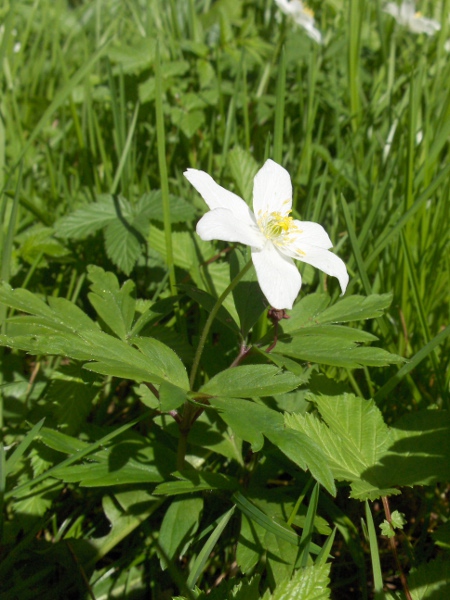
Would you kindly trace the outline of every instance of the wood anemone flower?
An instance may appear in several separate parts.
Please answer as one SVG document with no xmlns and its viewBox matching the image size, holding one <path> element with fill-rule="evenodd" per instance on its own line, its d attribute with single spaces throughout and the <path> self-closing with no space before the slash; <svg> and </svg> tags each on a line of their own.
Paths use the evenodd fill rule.
<svg viewBox="0 0 450 600">
<path fill-rule="evenodd" d="M 299 221 L 290 216 L 292 205 L 292 186 L 289 172 L 269 158 L 254 177 L 253 200 L 253 213 L 242 198 L 220 186 L 206 172 L 187 168 L 184 175 L 200 194 L 210 209 L 197 224 L 196 231 L 204 241 L 217 240 L 242 243 L 251 247 L 252 259 L 260 287 L 271 306 L 277 310 L 291 309 L 301 287 L 302 279 L 293 258 L 307 263 L 323 271 L 327 274 L 338 278 L 342 292 L 345 293 L 349 278 L 344 261 L 328 250 L 333 247 L 330 238 L 322 226 L 316 223 Z"/>
<path fill-rule="evenodd" d="M 407 28 L 414 33 L 424 33 L 428 35 L 433 35 L 441 29 L 441 24 L 435 20 L 423 17 L 421 13 L 416 11 L 415 2 L 407 0 L 409 1 L 404 1 L 399 5 L 394 2 L 387 3 L 383 10 L 387 13 L 394 17 L 398 24 Z"/>
<path fill-rule="evenodd" d="M 303 28 L 308 36 L 319 44 L 322 42 L 322 36 L 320 31 L 315 26 L 314 12 L 300 0 L 274 0 L 281 11 L 292 18 L 294 22 Z"/>
</svg>

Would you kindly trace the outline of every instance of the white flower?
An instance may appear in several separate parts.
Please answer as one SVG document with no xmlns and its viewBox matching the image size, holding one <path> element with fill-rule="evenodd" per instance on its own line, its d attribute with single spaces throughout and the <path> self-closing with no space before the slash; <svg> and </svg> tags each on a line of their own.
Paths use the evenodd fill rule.
<svg viewBox="0 0 450 600">
<path fill-rule="evenodd" d="M 296 23 L 305 29 L 307 35 L 319 44 L 322 42 L 322 36 L 320 31 L 315 26 L 314 14 L 312 10 L 299 0 L 274 0 L 282 12 L 289 16 L 291 16 Z"/>
<path fill-rule="evenodd" d="M 301 287 L 301 276 L 293 259 L 297 259 L 320 269 L 327 274 L 338 278 L 342 292 L 345 292 L 349 279 L 345 264 L 338 256 L 328 251 L 332 246 L 329 237 L 321 225 L 311 222 L 302 222 L 294 219 L 290 216 L 292 204 L 292 186 L 290 176 L 284 168 L 269 159 L 254 177 L 253 200 L 254 214 L 240 197 L 220 186 L 204 171 L 189 169 L 183 174 L 201 195 L 211 210 L 204 215 L 197 224 L 196 232 L 204 240 L 218 240 L 243 243 L 251 247 L 252 259 L 261 289 L 272 307 L 280 310 L 291 309 Z"/>
<path fill-rule="evenodd" d="M 399 5 L 394 2 L 387 3 L 383 10 L 395 18 L 398 24 L 409 28 L 414 33 L 424 33 L 428 35 L 433 35 L 435 32 L 440 30 L 441 26 L 438 21 L 423 17 L 420 12 L 416 12 L 415 3 L 414 1 L 405 0 Z"/>
</svg>

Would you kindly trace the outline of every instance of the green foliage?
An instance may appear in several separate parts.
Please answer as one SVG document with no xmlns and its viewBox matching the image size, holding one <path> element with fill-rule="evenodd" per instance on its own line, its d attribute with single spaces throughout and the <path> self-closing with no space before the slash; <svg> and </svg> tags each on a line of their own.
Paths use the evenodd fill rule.
<svg viewBox="0 0 450 600">
<path fill-rule="evenodd" d="M 413 599 L 448 598 L 450 428 L 448 291 L 450 274 L 449 199 L 449 0 L 421 3 L 420 12 L 442 23 L 436 35 L 415 34 L 384 12 L 382 2 L 311 1 L 324 42 L 319 45 L 271 0 L 177 0 L 62 2 L 16 0 L 0 7 L 0 265 L 0 547 L 0 596 L 7 598 L 161 598 L 260 600 L 405 596 L 405 578 Z M 348 269 L 351 283 L 341 299 L 335 279 L 299 262 L 303 287 L 292 311 L 274 327 L 252 267 L 218 304 L 218 299 L 243 270 L 251 255 L 238 245 L 200 240 L 194 228 L 207 206 L 181 175 L 186 168 L 203 169 L 251 206 L 254 175 L 269 156 L 288 169 L 293 183 L 293 219 L 322 223 Z"/>
</svg>

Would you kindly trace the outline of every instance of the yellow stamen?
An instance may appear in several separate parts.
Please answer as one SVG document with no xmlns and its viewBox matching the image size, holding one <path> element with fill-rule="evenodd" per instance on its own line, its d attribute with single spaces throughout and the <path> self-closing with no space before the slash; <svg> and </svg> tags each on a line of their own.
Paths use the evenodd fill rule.
<svg viewBox="0 0 450 600">
<path fill-rule="evenodd" d="M 295 251 L 300 256 L 305 256 L 304 252 L 293 245 L 296 240 L 296 236 L 302 232 L 296 224 L 290 215 L 291 209 L 283 214 L 276 211 L 269 213 L 267 212 L 258 214 L 257 223 L 261 231 L 268 240 L 281 249 L 288 246 L 291 251 Z"/>
<path fill-rule="evenodd" d="M 308 5 L 303 4 L 303 12 L 310 16 L 310 17 L 314 18 L 314 13 L 312 9 L 307 6 Z"/>
<path fill-rule="evenodd" d="M 420 18 L 422 17 L 422 13 L 419 11 L 418 11 L 414 14 L 414 18 Z"/>
</svg>

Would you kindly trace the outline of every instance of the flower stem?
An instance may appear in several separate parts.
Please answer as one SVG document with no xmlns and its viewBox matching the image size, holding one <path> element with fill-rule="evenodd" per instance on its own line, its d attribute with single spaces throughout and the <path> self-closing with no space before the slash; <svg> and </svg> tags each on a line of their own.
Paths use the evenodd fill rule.
<svg viewBox="0 0 450 600">
<path fill-rule="evenodd" d="M 413 600 L 409 589 L 407 580 L 401 564 L 399 558 L 396 545 L 395 537 L 391 537 L 389 540 L 389 544 L 395 560 L 404 592 L 407 600 Z M 392 519 L 390 509 L 388 497 L 383 496 L 381 498 L 387 520 L 393 529 L 392 523 Z"/>
<path fill-rule="evenodd" d="M 205 343 L 212 324 L 219 310 L 228 294 L 233 290 L 252 265 L 252 261 L 250 259 L 243 268 L 231 282 L 217 300 L 213 308 L 208 317 L 201 335 L 194 359 L 190 377 L 190 388 L 193 389 Z M 185 466 L 185 458 L 187 450 L 187 443 L 190 430 L 197 417 L 201 414 L 198 407 L 187 401 L 184 404 L 183 415 L 179 424 L 179 430 L 180 434 L 178 443 L 177 456 L 177 469 L 182 470 Z"/>
<path fill-rule="evenodd" d="M 252 265 L 252 261 L 250 259 L 243 268 L 230 283 L 217 300 L 213 308 L 208 317 L 201 335 L 192 366 L 190 377 L 190 384 L 191 390 L 193 389 L 200 361 L 209 331 L 214 320 L 218 312 L 224 301 L 229 294 L 236 286 L 242 278 L 248 271 Z"/>
</svg>

